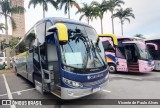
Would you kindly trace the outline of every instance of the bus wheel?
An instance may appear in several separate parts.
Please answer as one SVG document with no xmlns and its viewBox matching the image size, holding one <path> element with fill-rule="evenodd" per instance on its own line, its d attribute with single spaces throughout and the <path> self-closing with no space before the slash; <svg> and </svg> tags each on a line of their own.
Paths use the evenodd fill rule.
<svg viewBox="0 0 160 108">
<path fill-rule="evenodd" d="M 116 66 L 114 64 L 110 64 L 109 67 L 109 72 L 112 73 L 116 73 Z"/>
</svg>

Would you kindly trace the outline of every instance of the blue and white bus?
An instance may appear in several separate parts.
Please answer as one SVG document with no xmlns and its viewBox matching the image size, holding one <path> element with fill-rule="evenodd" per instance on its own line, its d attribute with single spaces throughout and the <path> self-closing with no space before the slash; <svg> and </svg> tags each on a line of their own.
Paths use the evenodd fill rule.
<svg viewBox="0 0 160 108">
<path fill-rule="evenodd" d="M 62 18 L 45 18 L 36 23 L 26 34 L 16 46 L 14 49 L 15 54 L 14 59 L 15 66 L 15 70 L 17 74 L 22 76 L 30 81 L 35 84 L 36 89 L 42 93 L 46 92 L 50 92 L 62 99 L 73 99 L 78 98 L 94 93 L 98 91 L 108 83 L 109 78 L 108 67 L 105 58 L 104 49 L 102 43 L 98 40 L 98 35 L 94 29 L 90 26 L 81 22 Z"/>
</svg>

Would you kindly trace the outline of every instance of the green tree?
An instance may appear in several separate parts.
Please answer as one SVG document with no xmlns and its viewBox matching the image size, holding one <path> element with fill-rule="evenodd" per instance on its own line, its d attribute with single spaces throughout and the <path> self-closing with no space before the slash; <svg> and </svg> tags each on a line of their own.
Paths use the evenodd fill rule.
<svg viewBox="0 0 160 108">
<path fill-rule="evenodd" d="M 144 39 L 146 38 L 141 34 L 136 34 L 135 37 L 138 37 Z"/>
<path fill-rule="evenodd" d="M 76 14 L 81 13 L 82 13 L 82 14 L 79 19 L 80 20 L 82 20 L 83 17 L 86 17 L 87 19 L 88 25 L 90 22 L 90 20 L 92 20 L 96 13 L 94 10 L 94 7 L 90 5 L 86 4 L 88 3 L 83 3 L 81 8 L 76 12 Z"/>
<path fill-rule="evenodd" d="M 124 21 L 126 21 L 127 20 L 130 24 L 130 19 L 129 18 L 131 17 L 135 19 L 135 17 L 133 13 L 131 12 L 133 12 L 132 8 L 127 8 L 123 10 L 122 8 L 120 9 L 115 10 L 118 11 L 114 14 L 113 15 L 113 16 L 119 18 L 120 20 L 121 25 L 122 37 L 123 35 L 123 29 Z"/>
<path fill-rule="evenodd" d="M 17 37 L 11 37 L 9 45 L 11 49 L 11 50 L 17 45 L 21 38 Z M 6 42 L 5 38 L 1 43 L 2 44 L 1 49 L 3 50 L 5 47 L 5 40 Z"/>
<path fill-rule="evenodd" d="M 79 5 L 76 1 L 72 0 L 57 0 L 58 4 L 60 4 L 60 8 L 61 10 L 64 5 L 65 7 L 64 11 L 65 13 L 66 15 L 68 12 L 68 17 L 70 20 L 70 7 L 75 6 L 79 11 L 80 7 Z"/>
<path fill-rule="evenodd" d="M 45 18 L 45 10 L 47 13 L 48 9 L 48 3 L 52 5 L 57 9 L 58 9 L 58 5 L 56 1 L 54 0 L 30 0 L 28 7 L 29 9 L 32 4 L 34 8 L 39 4 L 42 5 L 43 9 L 43 18 Z"/>
<path fill-rule="evenodd" d="M 101 32 L 103 35 L 103 21 L 104 13 L 107 12 L 109 6 L 107 5 L 109 5 L 107 1 L 105 0 L 104 0 L 100 3 L 96 1 L 92 1 L 91 4 L 94 8 L 94 10 L 96 13 L 95 12 L 95 17 L 99 16 L 98 17 L 100 18 L 101 24 Z"/>
<path fill-rule="evenodd" d="M 111 13 L 112 27 L 112 32 L 114 35 L 114 19 L 113 15 L 116 7 L 121 7 L 121 4 L 124 4 L 125 2 L 121 0 L 110 0 L 108 1 L 109 3 L 109 7 L 108 5 L 109 10 Z"/>
<path fill-rule="evenodd" d="M 10 0 L 1 0 L 0 5 L 1 10 L 0 15 L 4 16 L 5 20 L 5 28 L 6 40 L 6 44 L 9 44 L 8 29 L 8 21 L 9 19 L 12 23 L 12 27 L 13 29 L 16 28 L 16 25 L 13 19 L 10 15 L 13 14 L 20 14 L 24 13 L 25 10 L 24 7 L 18 6 L 17 5 L 13 6 L 10 5 Z M 10 67 L 10 57 L 9 59 L 10 55 L 9 47 L 7 47 L 6 50 L 7 62 L 7 66 Z"/>
<path fill-rule="evenodd" d="M 2 31 L 5 29 L 5 25 L 2 23 L 0 23 L 0 31 L 4 32 Z"/>
</svg>

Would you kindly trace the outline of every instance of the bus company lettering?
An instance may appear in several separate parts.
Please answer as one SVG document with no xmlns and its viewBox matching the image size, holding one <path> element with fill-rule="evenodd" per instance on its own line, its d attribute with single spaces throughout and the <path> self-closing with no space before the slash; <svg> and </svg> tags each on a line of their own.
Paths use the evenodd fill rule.
<svg viewBox="0 0 160 108">
<path fill-rule="evenodd" d="M 87 76 L 88 81 L 89 80 L 101 77 L 104 75 L 102 74 L 98 74 L 94 75 L 91 75 Z"/>
</svg>

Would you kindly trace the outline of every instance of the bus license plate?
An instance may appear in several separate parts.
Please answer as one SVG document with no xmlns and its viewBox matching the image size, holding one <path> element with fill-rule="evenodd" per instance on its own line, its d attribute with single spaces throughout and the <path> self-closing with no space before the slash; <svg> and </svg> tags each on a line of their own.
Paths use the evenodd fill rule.
<svg viewBox="0 0 160 108">
<path fill-rule="evenodd" d="M 94 88 L 93 87 L 92 92 L 96 92 L 100 90 L 100 87 L 96 88 Z"/>
</svg>

